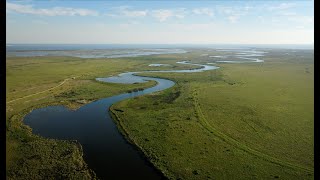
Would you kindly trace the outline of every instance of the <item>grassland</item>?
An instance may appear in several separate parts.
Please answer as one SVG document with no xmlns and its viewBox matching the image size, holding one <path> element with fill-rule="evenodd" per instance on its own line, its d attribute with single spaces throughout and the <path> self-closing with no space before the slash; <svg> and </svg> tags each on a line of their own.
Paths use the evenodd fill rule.
<svg viewBox="0 0 320 180">
<path fill-rule="evenodd" d="M 274 178 L 289 179 L 314 179 L 314 153 L 314 102 L 313 98 L 314 78 L 313 51 L 269 50 L 264 63 L 232 64 L 218 64 L 221 68 L 213 72 L 205 72 L 193 74 L 163 73 L 149 75 L 171 79 L 178 83 L 175 87 L 154 94 L 123 101 L 112 106 L 111 110 L 117 118 L 117 122 L 130 140 L 140 147 L 153 164 L 163 172 L 169 179 L 270 179 Z M 212 61 L 206 57 L 198 57 L 203 53 L 218 56 L 217 52 L 199 51 L 185 55 L 195 63 Z M 123 111 L 114 111 L 115 108 Z"/>
<path fill-rule="evenodd" d="M 233 64 L 219 64 L 220 69 L 201 73 L 149 73 L 149 75 L 171 79 L 178 83 L 174 87 L 154 94 L 127 100 L 112 106 L 111 110 L 117 117 L 117 123 L 128 139 L 138 146 L 156 167 L 162 170 L 167 177 L 173 179 L 270 179 L 274 178 L 289 179 L 313 179 L 314 154 L 313 133 L 313 85 L 313 51 L 299 51 L 285 55 L 289 50 L 273 50 L 264 57 L 265 63 Z M 190 53 L 113 59 L 84 59 L 68 57 L 38 57 L 20 58 L 8 57 L 6 61 L 6 87 L 7 105 L 6 112 L 7 144 L 6 170 L 8 179 L 96 179 L 95 175 L 83 160 L 81 146 L 75 141 L 66 141 L 42 138 L 33 134 L 31 129 L 22 123 L 23 116 L 35 108 L 57 104 L 61 104 L 75 109 L 91 101 L 140 88 L 152 86 L 154 82 L 129 85 L 103 83 L 95 81 L 95 77 L 104 77 L 128 71 L 175 69 L 190 69 L 189 65 L 176 64 L 175 62 L 188 59 L 195 63 L 211 62 L 213 58 L 204 57 L 200 54 L 221 55 L 228 53 L 196 49 Z M 172 64 L 172 67 L 147 67 L 152 63 Z M 114 111 L 115 108 L 123 111 Z"/>
<path fill-rule="evenodd" d="M 33 109 L 53 105 L 64 105 L 70 108 L 75 109 L 94 100 L 118 94 L 136 89 L 149 87 L 155 85 L 155 82 L 127 85 L 121 84 L 103 83 L 95 81 L 95 77 L 105 77 L 117 74 L 126 71 L 135 71 L 143 69 L 153 69 L 147 65 L 154 62 L 169 61 L 165 57 L 161 58 L 152 59 L 141 58 L 140 60 L 136 58 L 129 59 L 84 59 L 69 57 L 7 57 L 6 62 L 6 150 L 6 171 L 8 179 L 96 179 L 95 175 L 83 160 L 81 147 L 77 141 L 67 141 L 48 139 L 32 134 L 32 130 L 27 126 L 22 123 L 23 117 Z M 179 69 L 187 67 L 185 66 L 177 66 L 171 61 L 172 66 L 171 69 Z"/>
</svg>

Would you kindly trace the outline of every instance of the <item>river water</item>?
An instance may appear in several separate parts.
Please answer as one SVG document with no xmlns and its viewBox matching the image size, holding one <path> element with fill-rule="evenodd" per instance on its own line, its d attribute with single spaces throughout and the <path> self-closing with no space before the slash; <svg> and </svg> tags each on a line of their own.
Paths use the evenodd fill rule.
<svg viewBox="0 0 320 180">
<path fill-rule="evenodd" d="M 163 90 L 172 87 L 175 83 L 169 80 L 157 78 L 139 76 L 137 72 L 127 72 L 113 77 L 101 78 L 97 78 L 98 81 L 117 83 L 139 83 L 152 80 L 157 82 L 156 86 L 137 92 L 126 93 L 95 101 L 81 107 L 74 111 L 68 109 L 62 106 L 51 106 L 34 110 L 25 116 L 24 123 L 33 129 L 33 133 L 49 138 L 69 140 L 75 140 L 79 141 L 83 148 L 85 160 L 88 164 L 96 173 L 99 178 L 104 179 L 163 179 L 162 174 L 158 171 L 144 158 L 143 154 L 130 144 L 124 138 L 118 130 L 108 110 L 112 104 L 116 103 L 123 100 Z M 187 61 L 178 62 L 176 63 L 193 65 L 201 67 L 197 69 L 185 70 L 151 71 L 143 71 L 146 72 L 154 72 L 197 73 L 204 71 L 217 69 L 217 66 L 198 64 L 193 64 Z M 250 62 L 263 62 L 254 60 Z"/>
<path fill-rule="evenodd" d="M 119 132 L 108 111 L 109 107 L 113 104 L 122 100 L 145 94 L 163 90 L 174 85 L 174 82 L 165 79 L 151 78 L 159 83 L 155 86 L 138 92 L 126 93 L 99 100 L 83 106 L 75 111 L 70 110 L 62 106 L 51 106 L 34 110 L 25 117 L 24 122 L 32 128 L 34 134 L 38 134 L 45 137 L 58 139 L 73 140 L 79 141 L 83 148 L 85 160 L 88 164 L 96 173 L 99 178 L 104 179 L 127 179 L 131 178 L 138 179 L 161 179 L 162 177 L 144 158 L 142 154 L 129 144 Z"/>
</svg>

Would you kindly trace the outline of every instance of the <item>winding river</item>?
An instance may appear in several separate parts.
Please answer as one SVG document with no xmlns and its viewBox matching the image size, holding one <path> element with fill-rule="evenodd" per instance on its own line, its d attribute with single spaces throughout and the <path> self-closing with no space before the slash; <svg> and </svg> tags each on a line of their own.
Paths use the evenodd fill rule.
<svg viewBox="0 0 320 180">
<path fill-rule="evenodd" d="M 94 170 L 99 178 L 104 179 L 164 179 L 161 173 L 154 168 L 135 147 L 128 143 L 118 130 L 108 110 L 111 105 L 123 100 L 163 90 L 172 87 L 175 83 L 169 80 L 158 78 L 140 76 L 136 74 L 143 72 L 127 72 L 114 77 L 102 78 L 97 78 L 98 81 L 113 83 L 139 83 L 149 81 L 157 81 L 156 86 L 137 92 L 126 93 L 95 101 L 81 107 L 75 111 L 70 110 L 62 106 L 51 106 L 34 110 L 25 116 L 24 123 L 32 128 L 34 133 L 49 138 L 69 140 L 77 140 L 82 145 L 84 153 L 84 158 L 90 168 Z M 187 73 L 193 73 L 217 69 L 217 66 L 198 64 L 193 64 L 187 61 L 178 62 L 176 63 L 193 65 L 201 67 L 197 69 L 185 70 L 149 71 L 144 72 L 164 72 Z M 258 59 L 250 59 L 245 56 L 249 62 L 264 62 Z M 244 53 L 240 55 L 249 55 L 249 53 Z M 225 63 L 230 63 L 233 61 L 228 61 Z"/>
</svg>

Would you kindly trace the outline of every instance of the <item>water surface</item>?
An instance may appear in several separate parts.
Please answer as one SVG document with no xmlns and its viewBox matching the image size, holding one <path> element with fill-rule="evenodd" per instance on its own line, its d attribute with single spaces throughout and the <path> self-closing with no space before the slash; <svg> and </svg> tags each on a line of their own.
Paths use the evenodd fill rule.
<svg viewBox="0 0 320 180">
<path fill-rule="evenodd" d="M 143 155 L 127 142 L 119 132 L 108 111 L 111 105 L 119 101 L 141 95 L 163 90 L 174 85 L 174 82 L 168 80 L 152 78 L 159 83 L 154 87 L 141 91 L 122 94 L 93 102 L 82 107 L 75 111 L 70 110 L 62 106 L 51 106 L 34 110 L 25 117 L 24 123 L 32 127 L 34 134 L 38 134 L 45 137 L 50 138 L 69 140 L 78 140 L 83 148 L 85 160 L 88 164 L 96 173 L 99 178 L 104 179 L 159 179 L 163 178 L 161 174 L 154 169 L 146 159 L 144 159 Z"/>
<path fill-rule="evenodd" d="M 68 109 L 62 106 L 51 106 L 34 110 L 25 116 L 24 123 L 28 125 L 33 129 L 33 133 L 49 138 L 69 140 L 78 140 L 83 148 L 85 160 L 88 164 L 96 173 L 99 178 L 104 179 L 162 179 L 163 177 L 144 157 L 137 149 L 126 141 L 118 130 L 108 110 L 112 104 L 130 98 L 163 90 L 172 87 L 175 83 L 169 80 L 158 78 L 138 76 L 138 74 L 143 72 L 127 72 L 116 76 L 104 78 L 97 78 L 98 81 L 117 83 L 139 83 L 152 80 L 157 82 L 156 86 L 138 92 L 126 93 L 95 101 L 81 107 L 74 111 Z M 199 67 L 198 69 L 149 71 L 142 71 L 145 72 L 182 73 L 197 73 L 209 70 L 213 70 L 220 67 L 203 64 L 195 64 L 188 61 L 182 61 L 176 63 L 193 65 Z"/>
<path fill-rule="evenodd" d="M 83 147 L 84 154 L 84 158 L 90 167 L 96 172 L 97 176 L 103 179 L 160 179 L 164 177 L 156 170 L 150 164 L 143 156 L 143 155 L 125 140 L 118 130 L 108 111 L 111 105 L 122 100 L 163 90 L 172 87 L 175 83 L 169 80 L 149 77 L 144 77 L 133 75 L 138 72 L 128 72 L 120 75 L 118 81 L 106 78 L 97 78 L 97 80 L 102 81 L 128 83 L 143 82 L 152 80 L 157 82 L 156 86 L 138 92 L 126 93 L 99 100 L 83 106 L 75 111 L 70 110 L 62 106 L 52 106 L 34 110 L 24 118 L 24 123 L 28 125 L 33 129 L 33 133 L 49 138 L 69 140 L 78 140 Z M 198 65 L 203 68 L 192 71 L 190 70 L 166 71 L 169 72 L 199 72 L 213 69 L 218 67 L 203 65 Z M 186 62 L 178 62 L 181 63 L 188 63 Z"/>
</svg>

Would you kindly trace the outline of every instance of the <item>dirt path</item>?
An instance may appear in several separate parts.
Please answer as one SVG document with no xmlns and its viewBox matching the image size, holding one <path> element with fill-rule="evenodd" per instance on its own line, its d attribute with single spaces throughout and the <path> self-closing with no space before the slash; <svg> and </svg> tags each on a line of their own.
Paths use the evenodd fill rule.
<svg viewBox="0 0 320 180">
<path fill-rule="evenodd" d="M 235 146 L 237 148 L 241 149 L 246 152 L 250 154 L 254 155 L 269 162 L 294 169 L 297 169 L 302 170 L 308 172 L 314 172 L 313 168 L 300 165 L 285 161 L 281 159 L 279 159 L 264 153 L 253 149 L 230 137 L 223 133 L 218 130 L 208 122 L 203 113 L 197 99 L 197 93 L 196 89 L 193 93 L 194 105 L 199 118 L 200 124 L 207 130 L 223 140 L 231 145 Z"/>
<path fill-rule="evenodd" d="M 42 91 L 40 92 L 35 93 L 30 95 L 28 95 L 12 100 L 7 102 L 7 104 L 9 104 L 18 100 L 24 99 L 32 96 L 46 92 L 52 90 L 61 86 L 66 82 L 71 79 L 75 79 L 75 78 L 79 77 L 78 75 L 77 77 L 69 78 L 63 80 L 63 82 L 62 82 L 56 86 L 53 87 Z"/>
</svg>

